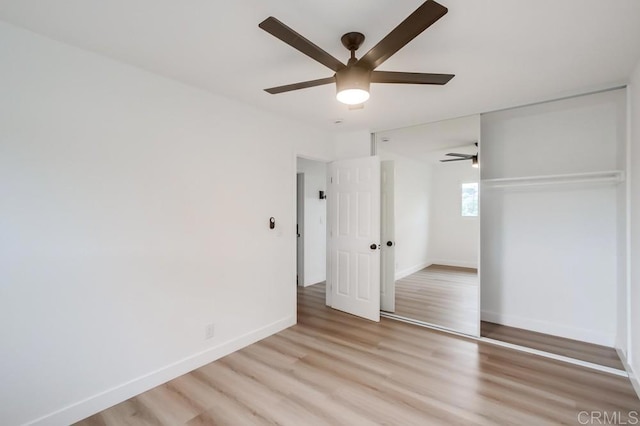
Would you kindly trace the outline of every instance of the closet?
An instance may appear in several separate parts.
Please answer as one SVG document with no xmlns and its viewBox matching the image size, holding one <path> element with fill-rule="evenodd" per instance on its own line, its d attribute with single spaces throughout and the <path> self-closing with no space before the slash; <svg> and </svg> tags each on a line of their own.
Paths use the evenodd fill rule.
<svg viewBox="0 0 640 426">
<path fill-rule="evenodd" d="M 484 321 L 610 347 L 620 346 L 626 331 L 625 266 L 626 252 L 626 103 L 625 88 L 489 113 L 481 115 L 480 171 L 482 200 L 481 205 L 481 316 Z"/>
</svg>

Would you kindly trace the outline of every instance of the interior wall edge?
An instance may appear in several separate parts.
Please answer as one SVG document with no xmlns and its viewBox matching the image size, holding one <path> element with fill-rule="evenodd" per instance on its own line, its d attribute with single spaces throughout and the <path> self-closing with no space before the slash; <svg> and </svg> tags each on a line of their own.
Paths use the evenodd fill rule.
<svg viewBox="0 0 640 426">
<path fill-rule="evenodd" d="M 630 88 L 629 84 L 625 89 L 626 111 L 624 154 L 624 183 L 624 215 L 624 271 L 618 271 L 619 278 L 624 286 L 623 294 L 618 293 L 618 298 L 623 297 L 625 301 L 618 300 L 618 307 L 624 302 L 624 318 L 618 314 L 618 318 L 616 342 L 616 348 L 621 359 L 626 369 L 627 365 L 627 361 L 630 357 L 631 335 L 631 244 L 631 184 L 630 180 L 631 166 L 632 122 L 632 105 Z"/>
<path fill-rule="evenodd" d="M 66 425 L 71 424 L 133 397 L 212 362 L 292 326 L 296 324 L 296 316 L 290 316 L 276 321 L 263 327 L 246 334 L 187 357 L 181 360 L 102 392 L 67 406 L 63 408 L 28 422 L 23 426 Z"/>
<path fill-rule="evenodd" d="M 627 332 L 628 340 L 627 359 L 636 372 L 640 371 L 640 310 L 636 308 L 640 305 L 640 266 L 639 262 L 640 230 L 640 199 L 638 195 L 640 186 L 640 120 L 639 116 L 640 108 L 640 59 L 636 64 L 635 68 L 631 75 L 627 93 L 628 97 L 630 118 L 628 122 L 630 126 L 630 135 L 628 160 L 629 174 L 628 178 L 629 194 L 628 207 L 629 211 L 628 242 L 629 246 L 628 250 L 628 270 L 629 278 L 627 284 L 628 328 Z"/>
<path fill-rule="evenodd" d="M 632 149 L 631 151 L 632 139 L 632 112 L 633 108 L 631 99 L 630 86 L 627 86 L 626 94 L 627 108 L 627 120 L 626 124 L 627 130 L 625 151 L 625 162 L 626 174 L 625 178 L 626 196 L 626 225 L 626 244 L 625 249 L 626 263 L 625 267 L 626 281 L 625 291 L 626 301 L 626 315 L 625 334 L 624 339 L 626 348 L 624 354 L 627 359 L 631 358 L 631 290 L 631 270 L 632 266 L 631 257 L 631 211 L 632 197 L 631 188 L 632 188 L 630 176 L 632 170 L 631 161 Z"/>
</svg>

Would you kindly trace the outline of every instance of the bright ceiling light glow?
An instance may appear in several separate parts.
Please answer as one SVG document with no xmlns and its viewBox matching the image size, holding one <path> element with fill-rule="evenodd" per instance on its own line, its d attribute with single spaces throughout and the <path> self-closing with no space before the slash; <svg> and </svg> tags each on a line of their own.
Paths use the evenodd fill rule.
<svg viewBox="0 0 640 426">
<path fill-rule="evenodd" d="M 360 104 L 368 100 L 370 96 L 369 92 L 365 90 L 361 89 L 346 89 L 337 93 L 336 97 L 338 101 L 348 105 L 355 105 Z"/>
<path fill-rule="evenodd" d="M 348 66 L 335 73 L 336 85 L 336 97 L 339 102 L 349 105 L 356 105 L 361 104 L 368 100 L 370 96 L 369 91 L 370 87 L 371 71 L 367 69 L 354 66 Z"/>
</svg>

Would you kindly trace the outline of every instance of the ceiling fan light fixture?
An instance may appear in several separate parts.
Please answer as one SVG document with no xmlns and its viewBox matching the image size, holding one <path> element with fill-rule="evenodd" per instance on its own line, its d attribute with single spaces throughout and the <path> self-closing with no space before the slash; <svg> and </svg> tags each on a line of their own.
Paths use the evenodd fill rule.
<svg viewBox="0 0 640 426">
<path fill-rule="evenodd" d="M 348 105 L 355 105 L 360 104 L 368 100 L 370 96 L 369 92 L 371 76 L 371 71 L 363 68 L 353 66 L 342 69 L 335 74 L 336 82 L 337 94 L 336 96 L 337 100 Z"/>
<path fill-rule="evenodd" d="M 361 104 L 369 99 L 370 93 L 362 89 L 346 89 L 337 93 L 336 97 L 338 101 L 348 105 L 354 105 Z"/>
</svg>

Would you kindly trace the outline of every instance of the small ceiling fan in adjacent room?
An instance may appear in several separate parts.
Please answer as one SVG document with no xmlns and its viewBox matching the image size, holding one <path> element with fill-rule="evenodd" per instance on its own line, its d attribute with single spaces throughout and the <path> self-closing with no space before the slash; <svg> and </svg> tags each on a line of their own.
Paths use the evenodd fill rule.
<svg viewBox="0 0 640 426">
<path fill-rule="evenodd" d="M 479 167 L 478 158 L 478 153 L 474 154 L 449 153 L 444 155 L 446 156 L 456 157 L 457 158 L 440 160 L 440 162 L 446 162 L 461 161 L 472 160 L 472 167 L 477 168 Z M 475 142 L 474 144 L 477 148 L 478 144 L 479 143 Z"/>
<path fill-rule="evenodd" d="M 358 32 L 348 32 L 341 37 L 342 44 L 350 51 L 351 55 L 346 65 L 275 18 L 269 17 L 259 24 L 259 27 L 304 54 L 336 72 L 333 76 L 321 79 L 307 81 L 265 89 L 269 94 L 275 94 L 334 83 L 336 84 L 338 101 L 350 105 L 358 105 L 369 99 L 370 83 L 415 84 L 443 85 L 453 78 L 454 74 L 441 74 L 408 72 L 376 71 L 379 66 L 426 29 L 447 13 L 448 9 L 435 1 L 429 0 L 424 3 L 363 56 L 357 60 L 355 53 L 364 41 L 366 36 Z"/>
</svg>

